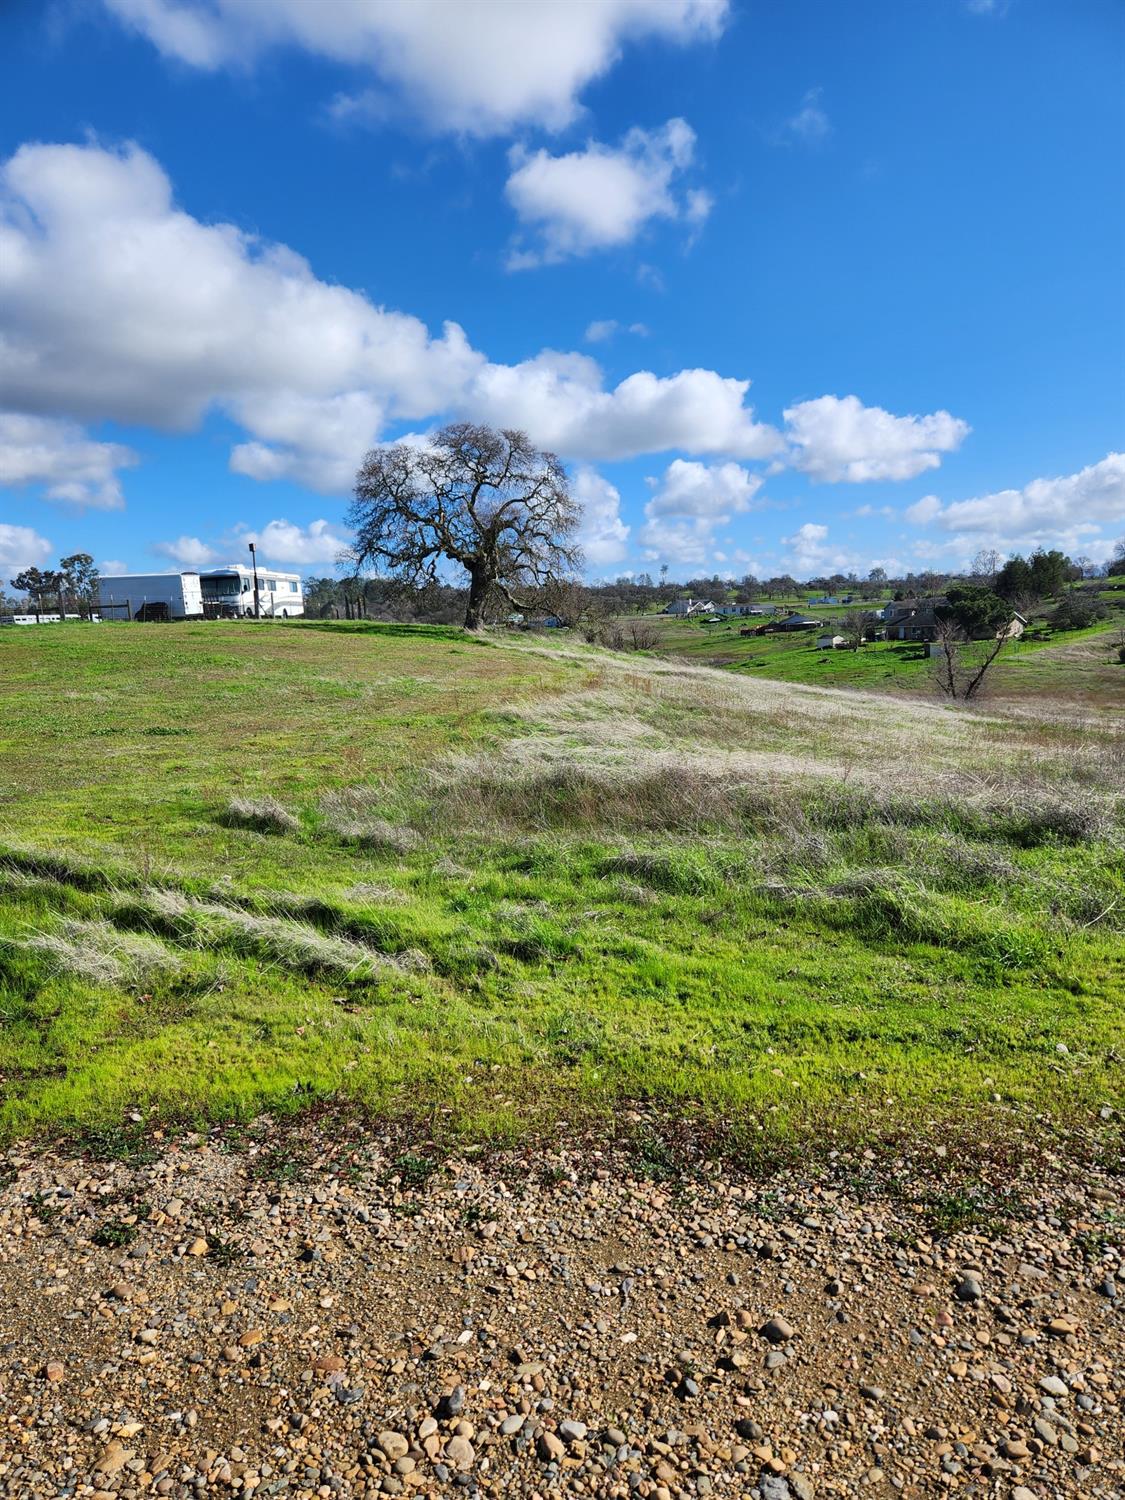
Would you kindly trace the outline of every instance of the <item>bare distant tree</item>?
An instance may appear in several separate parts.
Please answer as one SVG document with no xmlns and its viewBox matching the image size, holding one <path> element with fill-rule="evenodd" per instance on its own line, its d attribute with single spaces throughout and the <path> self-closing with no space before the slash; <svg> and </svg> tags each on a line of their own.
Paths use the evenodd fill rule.
<svg viewBox="0 0 1125 1500">
<path fill-rule="evenodd" d="M 850 610 L 841 623 L 841 632 L 844 636 L 847 648 L 856 652 L 873 635 L 876 623 L 875 615 L 870 611 Z"/>
<path fill-rule="evenodd" d="M 371 450 L 360 467 L 348 519 L 357 534 L 352 554 L 356 569 L 370 563 L 413 585 L 436 582 L 443 564 L 454 564 L 468 576 L 469 596 L 464 622 L 467 629 L 479 629 L 488 595 L 494 590 L 514 609 L 534 609 L 537 590 L 575 573 L 581 564 L 581 553 L 574 539 L 582 509 L 570 495 L 565 471 L 555 455 L 534 449 L 524 433 L 459 422 L 441 429 L 425 447 L 400 444 Z"/>
<path fill-rule="evenodd" d="M 990 591 L 977 587 L 950 589 L 949 603 L 936 611 L 936 637 L 935 676 L 940 693 L 953 699 L 970 700 L 979 694 L 991 668 L 1011 640 L 1012 610 Z M 982 644 L 982 653 L 966 661 L 963 648 L 975 638 L 987 641 L 987 645 Z"/>
<path fill-rule="evenodd" d="M 971 575 L 975 578 L 979 578 L 990 587 L 995 583 L 996 575 L 1001 564 L 1002 560 L 1000 553 L 994 548 L 981 548 L 974 557 L 971 566 Z"/>
</svg>

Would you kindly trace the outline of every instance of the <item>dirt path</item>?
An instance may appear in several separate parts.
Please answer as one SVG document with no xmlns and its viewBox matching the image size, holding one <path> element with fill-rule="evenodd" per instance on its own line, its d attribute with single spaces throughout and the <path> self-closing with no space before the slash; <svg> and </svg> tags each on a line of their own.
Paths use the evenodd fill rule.
<svg viewBox="0 0 1125 1500">
<path fill-rule="evenodd" d="M 779 1500 L 842 1495 L 1108 1497 L 1125 1493 L 1125 1360 L 1120 1233 L 1121 1180 L 1062 1164 L 1005 1180 L 974 1204 L 940 1190 L 941 1156 L 898 1164 L 877 1182 L 866 1160 L 837 1171 L 742 1184 L 718 1168 L 686 1184 L 651 1180 L 665 1170 L 585 1149 L 526 1158 L 442 1162 L 383 1140 L 222 1144 L 199 1137 L 160 1145 L 155 1160 L 127 1164 L 15 1151 L 0 1202 L 0 1493 L 11 1497 L 90 1496 L 556 1494 L 657 1497 L 736 1494 Z M 1003 1217 L 985 1233 L 954 1227 L 993 1208 Z"/>
</svg>

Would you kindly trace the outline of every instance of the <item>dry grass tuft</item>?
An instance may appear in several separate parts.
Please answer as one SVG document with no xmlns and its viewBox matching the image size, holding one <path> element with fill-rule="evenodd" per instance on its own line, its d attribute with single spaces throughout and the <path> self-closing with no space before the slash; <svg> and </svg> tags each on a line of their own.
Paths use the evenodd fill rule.
<svg viewBox="0 0 1125 1500">
<path fill-rule="evenodd" d="M 298 818 L 273 797 L 267 796 L 256 798 L 234 797 L 227 806 L 224 822 L 231 826 L 250 828 L 262 833 L 286 834 L 296 832 L 300 826 Z"/>
<path fill-rule="evenodd" d="M 17 944 L 46 956 L 55 972 L 72 976 L 91 984 L 122 988 L 136 988 L 151 983 L 155 978 L 177 974 L 183 967 L 182 959 L 156 937 L 122 931 L 104 920 L 67 919 L 55 932 L 38 934 Z"/>
<path fill-rule="evenodd" d="M 345 842 L 376 851 L 404 855 L 418 848 L 422 841 L 413 829 L 393 824 L 373 810 L 379 805 L 379 793 L 372 788 L 344 788 L 327 794 L 318 802 L 318 810 L 324 828 Z"/>
<path fill-rule="evenodd" d="M 212 950 L 227 949 L 273 962 L 296 972 L 327 974 L 344 978 L 371 978 L 382 972 L 400 969 L 400 965 L 392 958 L 356 941 L 323 933 L 308 923 L 268 916 L 208 902 L 165 888 L 147 888 L 136 896 L 128 896 L 118 903 L 117 915 L 123 920 L 150 925 L 186 946 Z"/>
</svg>

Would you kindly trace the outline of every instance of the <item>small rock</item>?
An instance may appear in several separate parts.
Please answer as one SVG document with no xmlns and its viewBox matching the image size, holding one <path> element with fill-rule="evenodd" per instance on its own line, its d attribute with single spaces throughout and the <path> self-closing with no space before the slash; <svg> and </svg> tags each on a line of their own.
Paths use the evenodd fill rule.
<svg viewBox="0 0 1125 1500">
<path fill-rule="evenodd" d="M 970 1275 L 965 1275 L 958 1282 L 954 1290 L 954 1296 L 960 1301 L 967 1303 L 975 1303 L 981 1301 L 983 1297 L 983 1291 L 979 1282 L 976 1278 Z"/>
<path fill-rule="evenodd" d="M 782 1317 L 775 1314 L 760 1327 L 759 1333 L 772 1343 L 783 1343 L 794 1337 L 794 1331 L 791 1325 Z"/>
<path fill-rule="evenodd" d="M 565 1454 L 565 1445 L 554 1432 L 544 1431 L 537 1440 L 537 1451 L 540 1458 L 543 1462 L 558 1462 Z"/>
</svg>

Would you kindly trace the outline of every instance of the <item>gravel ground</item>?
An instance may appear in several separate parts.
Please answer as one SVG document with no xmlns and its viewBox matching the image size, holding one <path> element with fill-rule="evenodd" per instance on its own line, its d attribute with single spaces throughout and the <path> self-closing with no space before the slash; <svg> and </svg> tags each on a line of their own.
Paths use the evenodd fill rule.
<svg viewBox="0 0 1125 1500">
<path fill-rule="evenodd" d="M 9 1151 L 0 1168 L 0 1494 L 16 1497 L 471 1495 L 748 1496 L 779 1500 L 846 1495 L 1104 1497 L 1125 1495 L 1122 1178 L 1042 1157 L 966 1199 L 939 1147 L 907 1160 L 837 1160 L 752 1181 L 707 1162 L 683 1177 L 657 1149 L 646 1159 L 595 1144 L 457 1159 L 371 1131 L 322 1124 L 144 1141 L 125 1162 L 37 1148 Z"/>
</svg>

